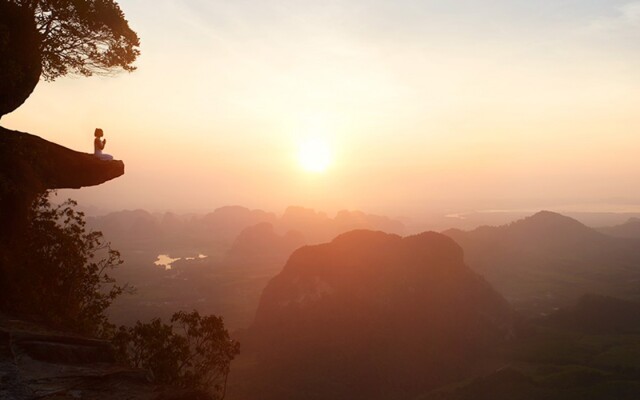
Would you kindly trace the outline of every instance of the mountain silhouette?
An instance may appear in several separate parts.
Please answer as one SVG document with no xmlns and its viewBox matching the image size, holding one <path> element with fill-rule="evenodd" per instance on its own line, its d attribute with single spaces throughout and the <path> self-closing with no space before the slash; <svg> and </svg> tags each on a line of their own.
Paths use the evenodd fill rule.
<svg viewBox="0 0 640 400">
<path fill-rule="evenodd" d="M 513 304 L 519 309 L 539 313 L 549 313 L 556 307 L 569 305 L 586 293 L 609 294 L 629 294 L 633 292 L 633 279 L 640 278 L 640 240 L 617 238 L 606 235 L 571 218 L 553 212 L 544 211 L 507 225 L 495 227 L 483 226 L 471 231 L 451 230 L 443 232 L 461 245 L 465 252 L 469 266 L 486 277 L 489 282 Z"/>
<path fill-rule="evenodd" d="M 488 242 L 487 244 L 499 241 L 501 245 L 514 246 L 532 251 L 539 251 L 569 249 L 575 246 L 582 246 L 587 243 L 599 243 L 608 240 L 604 235 L 569 217 L 547 211 L 542 211 L 533 215 L 506 225 L 496 227 L 482 226 L 469 233 L 459 230 L 450 230 L 443 232 L 462 244 L 468 236 L 475 239 Z"/>
<path fill-rule="evenodd" d="M 616 237 L 627 238 L 631 238 L 640 239 L 640 218 L 633 217 L 635 218 L 631 218 L 624 223 L 619 225 L 608 227 L 604 227 L 598 228 L 599 231 L 608 235 Z"/>
<path fill-rule="evenodd" d="M 465 265 L 462 250 L 453 240 L 441 234 L 430 232 L 404 238 L 396 235 L 363 230 L 342 234 L 329 243 L 302 247 L 293 253 L 279 275 L 272 279 L 263 292 L 254 323 L 249 332 L 251 345 L 263 361 L 262 370 L 279 371 L 301 395 L 287 394 L 288 398 L 304 398 L 310 389 L 321 398 L 382 398 L 391 393 L 417 393 L 448 378 L 490 345 L 501 342 L 514 335 L 515 320 L 508 304 L 488 283 Z"/>
<path fill-rule="evenodd" d="M 364 229 L 381 230 L 392 233 L 400 233 L 404 228 L 402 223 L 387 217 L 368 214 L 360 211 L 339 211 L 334 218 L 328 217 L 325 213 L 306 208 L 294 206 L 288 207 L 282 216 L 258 209 L 253 210 L 242 206 L 235 205 L 217 208 L 212 212 L 202 215 L 179 215 L 172 213 L 153 213 L 143 210 L 125 210 L 88 218 L 88 224 L 93 229 L 102 231 L 106 236 L 111 237 L 118 247 L 126 249 L 152 249 L 156 252 L 165 252 L 169 249 L 184 247 L 220 247 L 229 250 L 241 233 L 246 229 L 265 223 L 270 224 L 275 234 L 290 235 L 294 232 L 303 236 L 306 243 L 318 243 L 326 241 L 342 233 L 356 229 Z M 287 252 L 274 266 L 279 268 L 291 252 Z M 270 258 L 271 249 L 261 246 L 265 251 L 263 255 Z M 303 243 L 296 239 L 297 244 Z M 254 253 L 258 248 L 252 248 Z"/>
<path fill-rule="evenodd" d="M 227 253 L 225 262 L 228 264 L 259 264 L 280 265 L 285 262 L 293 251 L 305 244 L 305 238 L 300 232 L 294 231 L 290 231 L 283 235 L 278 235 L 274 230 L 274 226 L 270 223 L 265 222 L 244 229 L 238 236 Z"/>
<path fill-rule="evenodd" d="M 400 222 L 386 217 L 369 214 L 359 211 L 340 210 L 334 218 L 330 218 L 326 213 L 312 209 L 298 206 L 291 206 L 287 208 L 282 216 L 275 225 L 277 231 L 286 232 L 291 230 L 298 231 L 304 234 L 308 242 L 316 244 L 328 241 L 343 233 L 353 230 L 362 229 L 381 231 L 390 233 L 401 234 L 404 230 L 404 225 Z"/>
<path fill-rule="evenodd" d="M 246 228 L 264 222 L 275 223 L 276 219 L 276 215 L 262 210 L 251 210 L 248 208 L 240 206 L 226 206 L 218 208 L 211 213 L 207 214 L 203 217 L 201 222 L 204 226 L 206 231 L 213 238 L 220 240 L 231 242 Z"/>
</svg>

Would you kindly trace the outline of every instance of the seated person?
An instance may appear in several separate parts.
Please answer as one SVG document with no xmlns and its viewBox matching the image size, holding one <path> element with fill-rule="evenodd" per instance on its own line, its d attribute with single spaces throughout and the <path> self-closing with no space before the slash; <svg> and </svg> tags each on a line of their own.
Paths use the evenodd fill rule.
<svg viewBox="0 0 640 400">
<path fill-rule="evenodd" d="M 94 134 L 95 138 L 94 143 L 94 155 L 102 160 L 113 160 L 113 156 L 103 153 L 102 152 L 106 144 L 106 139 L 99 139 L 104 135 L 102 129 L 96 127 Z"/>
</svg>

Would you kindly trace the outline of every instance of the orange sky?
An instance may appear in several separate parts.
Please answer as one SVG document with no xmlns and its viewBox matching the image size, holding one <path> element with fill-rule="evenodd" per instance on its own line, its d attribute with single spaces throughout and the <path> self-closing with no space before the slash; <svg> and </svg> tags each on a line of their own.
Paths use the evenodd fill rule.
<svg viewBox="0 0 640 400">
<path fill-rule="evenodd" d="M 101 187 L 63 192 L 85 204 L 107 209 L 144 208 L 152 210 L 203 211 L 231 203 L 279 211 L 292 203 L 330 211 L 345 208 L 396 215 L 410 215 L 434 207 L 453 211 L 482 208 L 529 207 L 582 203 L 640 203 L 640 163 L 637 155 L 640 148 L 640 48 L 640 2 L 596 1 L 504 1 L 480 2 L 383 1 L 169 1 L 124 0 L 119 2 L 143 42 L 137 72 L 106 78 L 64 78 L 52 83 L 41 82 L 24 106 L 1 120 L 6 128 L 27 131 L 78 150 L 92 151 L 92 129 L 102 127 L 109 142 L 105 151 L 126 162 L 126 175 Z M 309 172 L 300 166 L 298 148 L 311 137 L 323 141 L 329 149 L 332 161 L 325 173 Z"/>
</svg>

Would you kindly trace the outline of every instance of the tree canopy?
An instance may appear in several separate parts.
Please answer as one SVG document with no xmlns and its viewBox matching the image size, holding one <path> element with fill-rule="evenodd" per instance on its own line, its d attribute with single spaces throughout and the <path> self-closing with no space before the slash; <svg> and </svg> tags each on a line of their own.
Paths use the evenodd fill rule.
<svg viewBox="0 0 640 400">
<path fill-rule="evenodd" d="M 136 70 L 132 64 L 140 54 L 138 36 L 130 27 L 119 5 L 113 0 L 8 0 L 27 9 L 33 15 L 40 38 L 40 47 L 43 78 L 50 81 L 68 74 L 79 74 L 85 76 L 96 74 L 106 74 L 119 69 L 130 71 Z"/>
<path fill-rule="evenodd" d="M 26 245 L 20 268 L 15 268 L 10 278 L 11 283 L 9 296 L 12 306 L 10 311 L 23 315 L 37 315 L 48 323 L 55 327 L 92 335 L 101 335 L 108 334 L 112 327 L 108 322 L 105 312 L 114 299 L 128 289 L 127 285 L 119 286 L 108 272 L 122 263 L 119 252 L 111 249 L 110 244 L 104 240 L 101 232 L 86 231 L 84 213 L 75 210 L 76 202 L 72 200 L 54 206 L 49 199 L 49 192 L 38 197 L 33 204 L 28 228 L 26 234 Z"/>
<path fill-rule="evenodd" d="M 181 311 L 173 314 L 170 324 L 166 324 L 157 318 L 148 323 L 137 322 L 133 327 L 120 327 L 114 337 L 113 342 L 122 360 L 135 367 L 149 369 L 157 383 L 207 390 L 216 400 L 225 398 L 227 378 L 230 371 L 230 363 L 240 351 L 239 343 L 231 339 L 221 317 L 213 315 L 202 316 L 196 311 L 188 313 Z"/>
</svg>

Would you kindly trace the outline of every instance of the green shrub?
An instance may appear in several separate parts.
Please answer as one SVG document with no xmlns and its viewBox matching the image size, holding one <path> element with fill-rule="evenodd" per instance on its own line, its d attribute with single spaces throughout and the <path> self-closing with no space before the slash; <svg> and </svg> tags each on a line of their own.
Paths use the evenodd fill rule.
<svg viewBox="0 0 640 400">
<path fill-rule="evenodd" d="M 239 343 L 231 339 L 221 317 L 213 316 L 202 316 L 196 311 L 186 313 L 181 311 L 173 315 L 170 324 L 165 324 L 159 319 L 154 319 L 149 323 L 137 322 L 134 327 L 120 327 L 114 338 L 113 342 L 121 358 L 134 367 L 147 369 L 152 372 L 157 383 L 169 384 L 189 388 L 195 388 L 209 391 L 217 398 L 224 398 L 227 378 L 230 370 L 230 363 L 239 352 Z"/>
<path fill-rule="evenodd" d="M 70 199 L 59 205 L 54 205 L 50 202 L 49 193 L 44 193 L 34 201 L 24 243 L 25 247 L 21 265 L 14 268 L 11 284 L 11 307 L 13 312 L 37 317 L 55 327 L 85 334 L 103 336 L 111 327 L 104 312 L 114 299 L 126 290 L 127 286 L 120 286 L 107 274 L 111 269 L 122 263 L 119 252 L 111 249 L 110 243 L 105 242 L 101 232 L 88 232 L 85 226 L 84 213 L 75 210 L 77 203 Z"/>
</svg>

